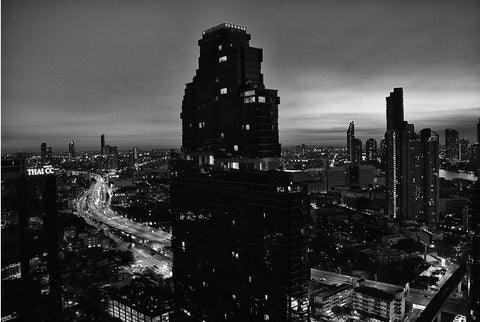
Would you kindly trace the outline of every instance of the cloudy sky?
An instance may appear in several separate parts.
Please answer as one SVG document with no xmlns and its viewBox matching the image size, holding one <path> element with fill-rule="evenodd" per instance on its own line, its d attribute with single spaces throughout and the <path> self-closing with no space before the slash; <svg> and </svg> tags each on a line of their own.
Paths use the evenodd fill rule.
<svg viewBox="0 0 480 322">
<path fill-rule="evenodd" d="M 406 119 L 418 129 L 430 127 L 442 136 L 445 128 L 456 128 L 462 137 L 473 139 L 480 112 L 480 1 L 430 1 L 340 0 L 324 1 L 254 1 L 70 0 L 48 1 L 2 0 L 2 53 L 1 122 L 2 152 L 39 149 L 41 142 L 45 142 L 55 150 L 67 150 L 69 140 L 74 139 L 79 150 L 99 149 L 99 136 L 105 132 L 107 143 L 126 150 L 132 147 L 179 147 L 181 143 L 181 124 L 179 116 L 185 83 L 190 82 L 198 65 L 199 49 L 197 43 L 202 31 L 225 21 L 244 26 L 252 36 L 251 45 L 264 49 L 263 71 L 266 87 L 280 90 L 280 138 L 283 145 L 304 144 L 345 144 L 345 132 L 349 122 L 354 119 L 357 135 L 363 142 L 370 137 L 381 139 L 385 128 L 385 97 L 395 87 L 404 87 Z"/>
</svg>

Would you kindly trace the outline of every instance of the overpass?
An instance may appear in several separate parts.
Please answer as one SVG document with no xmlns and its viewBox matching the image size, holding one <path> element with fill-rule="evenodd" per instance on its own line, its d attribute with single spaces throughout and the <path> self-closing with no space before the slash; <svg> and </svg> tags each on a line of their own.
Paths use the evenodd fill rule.
<svg viewBox="0 0 480 322">
<path fill-rule="evenodd" d="M 430 322 L 438 320 L 439 322 L 441 319 L 441 315 L 442 311 L 447 311 L 446 303 L 450 296 L 455 290 L 462 281 L 466 273 L 466 261 L 457 268 L 434 296 L 430 302 L 422 312 L 416 322 Z M 467 305 L 461 305 L 456 309 L 464 309 L 458 314 L 467 315 Z"/>
</svg>

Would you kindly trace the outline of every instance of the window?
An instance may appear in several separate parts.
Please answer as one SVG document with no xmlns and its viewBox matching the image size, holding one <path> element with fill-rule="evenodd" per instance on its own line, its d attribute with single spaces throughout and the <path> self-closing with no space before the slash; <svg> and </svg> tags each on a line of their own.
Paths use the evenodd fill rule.
<svg viewBox="0 0 480 322">
<path fill-rule="evenodd" d="M 221 51 L 222 49 L 222 45 L 220 45 L 222 44 L 218 45 L 218 50 Z"/>
<path fill-rule="evenodd" d="M 186 247 L 185 241 L 182 241 L 181 244 L 183 253 L 185 251 L 185 247 Z"/>
<path fill-rule="evenodd" d="M 199 128 L 205 128 L 205 122 L 199 122 Z"/>
<path fill-rule="evenodd" d="M 246 104 L 255 102 L 255 96 L 251 96 L 249 97 L 244 97 L 244 103 L 246 103 Z"/>
<path fill-rule="evenodd" d="M 234 151 L 238 151 L 238 145 L 234 145 L 234 147 L 233 145 Z"/>
<path fill-rule="evenodd" d="M 220 94 L 227 94 L 228 92 L 228 88 L 221 88 L 220 90 Z"/>
<path fill-rule="evenodd" d="M 243 92 L 243 96 L 254 96 L 255 94 L 255 90 L 251 90 Z"/>
<path fill-rule="evenodd" d="M 219 77 L 216 77 L 215 80 L 216 83 L 220 82 L 219 81 Z"/>
<path fill-rule="evenodd" d="M 258 96 L 258 102 L 261 103 L 265 103 L 265 97 L 263 96 Z"/>
<path fill-rule="evenodd" d="M 223 132 L 221 133 L 220 134 L 220 138 L 223 139 L 224 139 L 225 136 Z"/>
<path fill-rule="evenodd" d="M 222 63 L 227 61 L 227 56 L 223 56 L 219 57 L 219 63 Z"/>
<path fill-rule="evenodd" d="M 245 127 L 245 128 L 248 132 L 250 129 L 250 124 L 246 124 Z"/>
</svg>

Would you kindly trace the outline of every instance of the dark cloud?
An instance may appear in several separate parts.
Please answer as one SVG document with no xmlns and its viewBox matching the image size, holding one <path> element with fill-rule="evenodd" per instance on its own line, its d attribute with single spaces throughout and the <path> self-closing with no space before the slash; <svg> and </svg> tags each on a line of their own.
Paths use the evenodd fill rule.
<svg viewBox="0 0 480 322">
<path fill-rule="evenodd" d="M 84 1 L 62 0 L 9 0 L 2 3 L 2 150 L 35 149 L 45 139 L 56 149 L 65 150 L 73 137 L 81 148 L 97 148 L 99 135 L 104 132 L 111 141 L 126 149 L 132 146 L 181 146 L 181 135 L 179 114 L 185 83 L 191 81 L 197 67 L 199 52 L 197 42 L 203 30 L 222 22 L 230 22 L 245 26 L 252 37 L 251 45 L 264 49 L 263 71 L 267 87 L 277 89 L 281 97 L 280 116 L 280 136 L 283 144 L 309 143 L 328 144 L 335 142 L 344 143 L 344 131 L 350 120 L 355 120 L 358 137 L 382 137 L 385 124 L 385 98 L 394 86 L 405 87 L 405 114 L 409 121 L 441 130 L 443 126 L 453 127 L 473 138 L 475 120 L 480 112 L 479 16 L 480 1 L 385 1 L 381 0 L 353 1 L 244 1 L 240 2 L 208 1 L 88 0 Z"/>
</svg>

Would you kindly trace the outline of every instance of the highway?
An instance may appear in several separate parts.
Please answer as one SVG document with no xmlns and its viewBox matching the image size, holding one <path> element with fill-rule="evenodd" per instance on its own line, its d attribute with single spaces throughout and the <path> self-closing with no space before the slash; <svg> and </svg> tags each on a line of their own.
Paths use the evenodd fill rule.
<svg viewBox="0 0 480 322">
<path fill-rule="evenodd" d="M 111 209 L 109 201 L 105 197 L 105 192 L 108 188 L 105 182 L 101 176 L 92 174 L 97 181 L 90 187 L 88 191 L 78 198 L 76 202 L 76 209 L 79 215 L 84 218 L 86 222 L 99 228 L 103 228 L 108 232 L 110 237 L 123 249 L 130 249 L 134 255 L 135 259 L 134 267 L 150 267 L 166 277 L 171 277 L 172 255 L 165 250 L 171 244 L 171 234 L 144 224 L 136 222 L 127 218 L 120 216 Z M 119 237 L 118 233 L 115 234 L 111 231 L 115 231 L 130 237 L 135 241 L 131 244 Z"/>
</svg>

